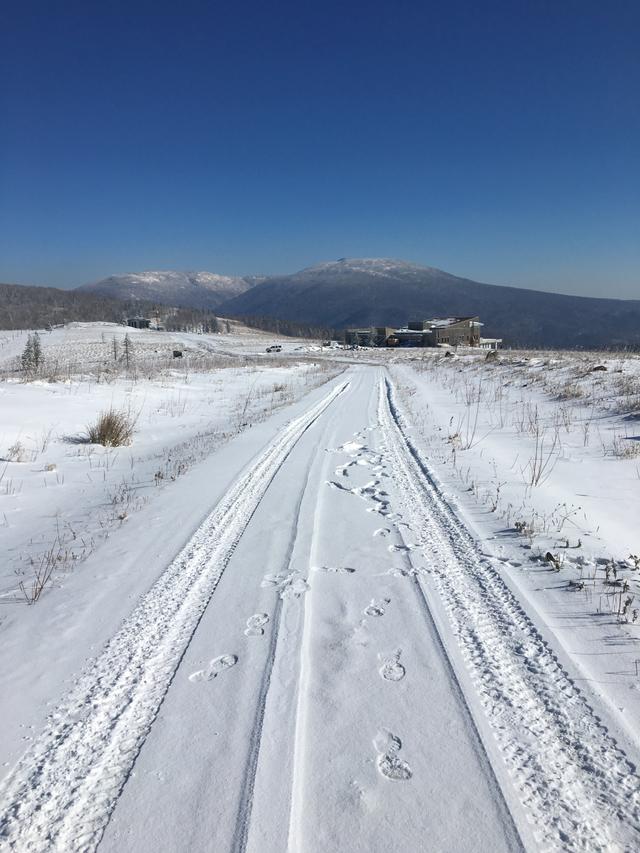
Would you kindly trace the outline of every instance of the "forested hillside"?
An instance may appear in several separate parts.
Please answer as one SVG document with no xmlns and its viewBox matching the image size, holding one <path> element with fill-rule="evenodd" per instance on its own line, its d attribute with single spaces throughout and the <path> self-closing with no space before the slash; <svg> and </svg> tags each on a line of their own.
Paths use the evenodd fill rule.
<svg viewBox="0 0 640 853">
<path fill-rule="evenodd" d="M 218 331 L 217 318 L 211 311 L 193 308 L 170 308 L 139 300 L 119 300 L 81 291 L 7 284 L 0 284 L 0 329 L 37 329 L 72 322 L 124 322 L 128 316 L 143 316 L 156 319 L 170 330 L 184 330 L 199 329 L 212 332 Z"/>
</svg>

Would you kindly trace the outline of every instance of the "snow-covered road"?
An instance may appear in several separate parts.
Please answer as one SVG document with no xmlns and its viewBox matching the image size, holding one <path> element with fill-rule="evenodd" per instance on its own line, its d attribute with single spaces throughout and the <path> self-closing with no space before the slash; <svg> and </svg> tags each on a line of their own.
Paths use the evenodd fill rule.
<svg viewBox="0 0 640 853">
<path fill-rule="evenodd" d="M 334 381 L 325 396 L 292 422 L 252 460 L 177 557 L 135 607 L 109 643 L 92 660 L 0 790 L 4 845 L 14 850 L 195 851 L 393 851 L 636 850 L 640 848 L 640 793 L 635 771 L 496 570 L 482 555 L 430 476 L 383 369 L 363 366 Z"/>
</svg>

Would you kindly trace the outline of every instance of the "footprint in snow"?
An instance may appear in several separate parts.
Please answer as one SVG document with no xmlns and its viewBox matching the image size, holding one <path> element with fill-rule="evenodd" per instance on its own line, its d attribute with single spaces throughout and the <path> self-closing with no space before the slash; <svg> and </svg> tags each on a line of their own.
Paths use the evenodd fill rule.
<svg viewBox="0 0 640 853">
<path fill-rule="evenodd" d="M 379 466 L 382 460 L 380 455 L 370 450 L 364 449 L 362 453 L 358 456 L 356 464 L 368 466 Z"/>
<path fill-rule="evenodd" d="M 376 488 L 379 484 L 379 480 L 374 480 L 363 486 L 355 487 L 350 489 L 351 493 L 359 497 L 376 499 L 379 495 L 384 494 Z"/>
<path fill-rule="evenodd" d="M 355 568 L 349 567 L 342 567 L 320 566 L 312 567 L 312 571 L 315 571 L 327 573 L 348 574 L 355 573 Z"/>
<path fill-rule="evenodd" d="M 399 753 L 402 747 L 402 743 L 399 737 L 395 735 L 388 730 L 382 729 L 374 740 L 374 747 L 378 753 L 377 762 L 377 766 L 381 775 L 390 780 L 395 781 L 406 781 L 412 778 L 413 773 L 408 763 L 399 757 Z"/>
<path fill-rule="evenodd" d="M 249 617 L 246 622 L 246 628 L 244 632 L 245 636 L 262 636 L 264 633 L 264 627 L 269 621 L 269 616 L 265 613 L 258 613 L 260 614 L 255 614 Z"/>
<path fill-rule="evenodd" d="M 391 532 L 392 531 L 388 528 L 381 527 L 374 531 L 373 536 L 376 537 L 376 536 L 387 537 Z"/>
<path fill-rule="evenodd" d="M 409 578 L 414 578 L 429 575 L 430 570 L 423 568 L 413 567 L 409 569 L 406 569 L 398 567 L 392 567 L 384 574 L 396 577 Z"/>
<path fill-rule="evenodd" d="M 402 650 L 398 649 L 390 656 L 379 655 L 382 664 L 379 670 L 380 675 L 386 680 L 394 682 L 402 680 L 406 674 L 406 670 L 400 661 Z"/>
<path fill-rule="evenodd" d="M 305 594 L 310 588 L 310 587 L 306 580 L 302 576 L 298 576 L 290 579 L 290 580 L 281 591 L 280 594 L 281 599 L 289 598 L 294 599 L 298 598 Z"/>
<path fill-rule="evenodd" d="M 373 598 L 370 604 L 364 609 L 364 614 L 373 617 L 379 617 L 384 615 L 385 611 L 384 605 L 390 603 L 390 599 L 384 599 L 384 602 L 376 602 Z"/>
<path fill-rule="evenodd" d="M 358 464 L 357 460 L 352 460 L 336 467 L 334 474 L 337 476 L 349 477 L 349 468 L 357 464 Z"/>
<path fill-rule="evenodd" d="M 367 511 L 372 512 L 378 512 L 386 517 L 386 521 L 395 523 L 402 518 L 401 514 L 388 510 L 388 502 L 380 509 L 376 507 L 367 509 Z"/>
<path fill-rule="evenodd" d="M 365 449 L 365 445 L 361 444 L 356 441 L 350 441 L 337 448 L 337 452 L 345 453 L 351 456 L 355 456 L 361 451 Z M 361 436 L 356 435 L 357 439 Z"/>
<path fill-rule="evenodd" d="M 310 587 L 306 580 L 297 570 L 287 575 L 268 574 L 264 576 L 261 587 L 275 587 L 279 592 L 280 599 L 291 598 L 298 598 L 308 591 Z"/>
<path fill-rule="evenodd" d="M 353 493 L 353 490 L 337 482 L 333 481 L 326 481 L 326 485 L 335 490 L 339 490 L 344 491 L 349 493 Z"/>
<path fill-rule="evenodd" d="M 210 661 L 209 666 L 205 669 L 200 670 L 193 673 L 189 676 L 189 680 L 193 682 L 209 681 L 215 679 L 219 674 L 232 667 L 237 663 L 238 657 L 232 654 L 228 654 L 217 657 Z"/>
<path fill-rule="evenodd" d="M 372 513 L 376 513 L 386 518 L 390 517 L 390 512 L 388 509 L 388 504 L 382 504 L 367 508 L 366 511 Z"/>
<path fill-rule="evenodd" d="M 388 546 L 388 550 L 392 553 L 406 553 L 412 551 L 417 546 L 413 545 L 400 545 L 397 544 Z"/>
</svg>

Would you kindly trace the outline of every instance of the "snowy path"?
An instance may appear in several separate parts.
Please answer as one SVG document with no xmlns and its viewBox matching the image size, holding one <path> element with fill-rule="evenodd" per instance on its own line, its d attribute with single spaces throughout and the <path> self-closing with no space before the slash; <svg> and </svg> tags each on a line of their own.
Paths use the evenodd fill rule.
<svg viewBox="0 0 640 853">
<path fill-rule="evenodd" d="M 275 477 L 238 546 L 194 638 L 109 825 L 100 849 L 277 851 L 292 850 L 367 850 L 420 849 L 427 834 L 442 849 L 511 850 L 520 848 L 516 834 L 449 667 L 422 606 L 416 606 L 401 537 L 387 518 L 380 480 L 386 480 L 374 445 L 378 390 L 373 371 L 352 379 L 349 389 L 302 438 Z M 236 657 L 238 662 L 211 681 L 192 680 L 221 654 Z M 446 813 L 462 815 L 454 834 Z"/>
<path fill-rule="evenodd" d="M 635 850 L 640 846 L 638 777 L 497 573 L 480 557 L 471 538 L 432 481 L 395 406 L 392 389 L 378 369 L 355 370 L 303 416 L 293 421 L 253 462 L 79 680 L 1 790 L 5 845 L 16 850 L 178 851 L 410 851 L 617 850 Z"/>
</svg>

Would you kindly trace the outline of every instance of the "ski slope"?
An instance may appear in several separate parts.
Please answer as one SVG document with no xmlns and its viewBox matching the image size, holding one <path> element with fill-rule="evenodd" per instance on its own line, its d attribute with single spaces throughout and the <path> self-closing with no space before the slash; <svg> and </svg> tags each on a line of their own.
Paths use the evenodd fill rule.
<svg viewBox="0 0 640 853">
<path fill-rule="evenodd" d="M 6 778 L 0 792 L 3 847 L 20 851 L 262 851 L 486 851 L 547 850 L 630 851 L 640 849 L 640 783 L 632 762 L 592 703 L 587 684 L 578 684 L 552 642 L 476 544 L 474 536 L 451 507 L 421 453 L 386 369 L 364 365 L 347 370 L 244 462 L 235 479 L 156 581 L 139 597 L 109 641 L 95 651 L 68 693 L 58 696 L 48 722 Z"/>
</svg>

